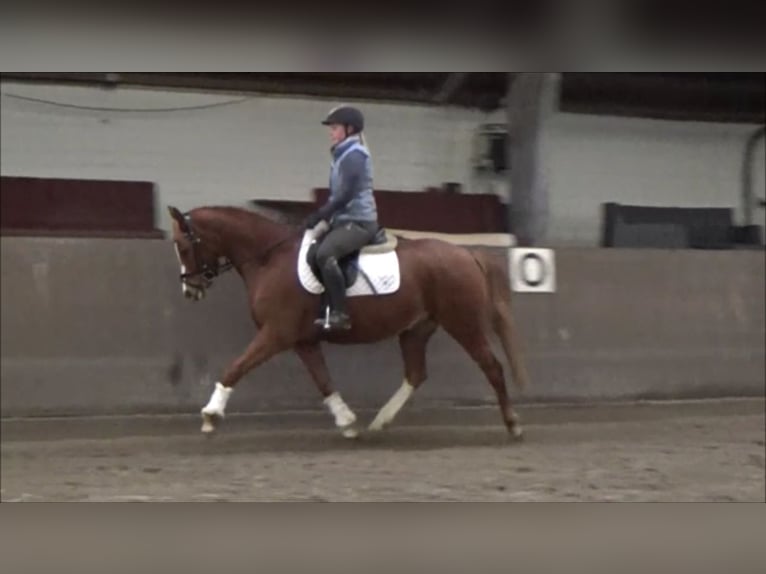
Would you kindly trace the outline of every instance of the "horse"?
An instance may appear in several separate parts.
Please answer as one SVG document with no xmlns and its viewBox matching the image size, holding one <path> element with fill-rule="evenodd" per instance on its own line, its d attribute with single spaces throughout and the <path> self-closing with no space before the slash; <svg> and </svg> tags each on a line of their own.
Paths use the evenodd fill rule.
<svg viewBox="0 0 766 574">
<path fill-rule="evenodd" d="M 224 419 L 226 405 L 237 383 L 247 374 L 279 353 L 294 351 L 308 371 L 339 431 L 349 439 L 359 435 L 356 415 L 333 387 L 321 348 L 323 342 L 340 345 L 371 344 L 397 336 L 404 365 L 405 380 L 368 426 L 368 431 L 380 431 L 391 424 L 404 405 L 427 378 L 426 350 L 429 340 L 441 326 L 471 357 L 493 387 L 505 426 L 512 438 L 520 439 L 523 433 L 519 418 L 508 396 L 503 367 L 489 343 L 493 331 L 500 341 L 515 384 L 522 390 L 528 385 L 528 376 L 521 357 L 511 313 L 511 288 L 502 260 L 485 249 L 461 246 L 435 238 L 410 239 L 391 235 L 381 227 L 391 246 L 387 253 L 372 254 L 363 249 L 355 254 L 357 267 L 363 272 L 346 284 L 359 290 L 366 285 L 365 296 L 348 296 L 348 311 L 353 325 L 348 331 L 326 332 L 313 323 L 321 314 L 321 288 L 310 290 L 305 279 L 297 280 L 307 250 L 322 229 L 307 230 L 300 226 L 275 220 L 249 209 L 223 206 L 198 207 L 185 213 L 173 206 L 167 206 L 172 219 L 172 238 L 181 271 L 179 276 L 184 296 L 194 301 L 201 301 L 217 276 L 234 268 L 246 285 L 250 314 L 256 328 L 254 336 L 242 354 L 230 363 L 215 386 L 209 401 L 201 410 L 203 434 L 212 435 Z M 363 257 L 379 265 L 386 256 L 389 273 L 394 268 L 395 281 L 376 291 L 369 275 L 374 272 L 357 265 Z"/>
</svg>

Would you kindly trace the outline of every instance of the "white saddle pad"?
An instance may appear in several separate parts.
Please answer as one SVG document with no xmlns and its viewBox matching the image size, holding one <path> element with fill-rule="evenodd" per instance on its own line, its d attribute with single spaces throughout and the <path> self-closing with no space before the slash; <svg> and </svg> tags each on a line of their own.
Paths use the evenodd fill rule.
<svg viewBox="0 0 766 574">
<path fill-rule="evenodd" d="M 396 250 L 385 253 L 377 254 L 363 253 L 358 257 L 359 272 L 354 284 L 348 288 L 346 292 L 348 297 L 392 294 L 400 288 L 400 272 L 398 256 Z M 318 294 L 324 292 L 324 287 L 314 274 L 305 259 L 309 248 L 314 239 L 314 234 L 312 230 L 308 230 L 304 235 L 298 257 L 297 271 L 302 287 L 311 293 Z M 367 281 L 372 282 L 373 289 Z"/>
</svg>

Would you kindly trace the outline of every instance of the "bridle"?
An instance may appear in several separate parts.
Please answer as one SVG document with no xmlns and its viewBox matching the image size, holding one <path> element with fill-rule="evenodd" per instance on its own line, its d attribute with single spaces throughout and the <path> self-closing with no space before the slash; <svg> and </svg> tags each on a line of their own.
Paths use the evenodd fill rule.
<svg viewBox="0 0 766 574">
<path fill-rule="evenodd" d="M 185 227 L 182 231 L 190 244 L 195 264 L 195 271 L 183 273 L 179 275 L 181 282 L 187 283 L 190 287 L 208 289 L 212 284 L 214 279 L 220 275 L 234 268 L 235 264 L 227 258 L 217 261 L 215 265 L 209 265 L 201 259 L 198 247 L 202 241 L 201 237 L 194 231 L 189 213 L 184 213 Z M 273 251 L 288 241 L 297 236 L 298 232 L 294 232 L 271 245 L 261 253 L 253 258 L 249 258 L 240 263 L 240 267 L 249 262 L 258 260 L 262 266 L 266 262 Z M 187 280 L 202 277 L 205 281 L 204 285 L 189 284 Z"/>
<path fill-rule="evenodd" d="M 209 265 L 201 259 L 198 247 L 201 243 L 201 237 L 194 230 L 190 215 L 184 212 L 185 227 L 182 231 L 191 246 L 192 253 L 195 264 L 195 271 L 183 273 L 179 275 L 180 280 L 185 283 L 190 279 L 201 277 L 205 280 L 205 285 L 200 285 L 190 284 L 191 287 L 204 288 L 208 288 L 212 285 L 213 279 L 222 273 L 232 268 L 233 264 L 227 259 L 222 266 L 218 263 L 213 266 Z"/>
</svg>

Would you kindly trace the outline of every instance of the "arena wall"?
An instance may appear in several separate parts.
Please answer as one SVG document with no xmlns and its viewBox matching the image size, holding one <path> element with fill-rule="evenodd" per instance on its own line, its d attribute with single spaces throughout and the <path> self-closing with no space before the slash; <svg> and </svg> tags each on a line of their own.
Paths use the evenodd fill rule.
<svg viewBox="0 0 766 574">
<path fill-rule="evenodd" d="M 173 246 L 168 240 L 3 237 L 0 243 L 2 259 L 1 295 L 2 416 L 71 415 L 196 412 L 205 403 L 221 370 L 244 348 L 254 333 L 239 277 L 231 273 L 220 278 L 203 303 L 193 304 L 182 298 Z M 762 252 L 615 250 L 565 248 L 556 250 L 557 291 L 549 294 L 515 294 L 513 308 L 532 383 L 524 394 L 512 389 L 512 397 L 523 402 L 587 401 L 757 396 L 764 395 L 764 260 Z M 395 339 L 377 345 L 354 347 L 326 347 L 331 373 L 349 403 L 358 408 L 377 408 L 401 383 L 402 367 Z M 230 404 L 231 411 L 300 410 L 322 408 L 318 395 L 297 357 L 290 354 L 276 357 L 242 381 Z M 430 379 L 414 398 L 415 407 L 494 404 L 493 391 L 458 345 L 440 331 L 429 346 Z M 509 247 L 488 248 L 505 255 Z"/>
</svg>

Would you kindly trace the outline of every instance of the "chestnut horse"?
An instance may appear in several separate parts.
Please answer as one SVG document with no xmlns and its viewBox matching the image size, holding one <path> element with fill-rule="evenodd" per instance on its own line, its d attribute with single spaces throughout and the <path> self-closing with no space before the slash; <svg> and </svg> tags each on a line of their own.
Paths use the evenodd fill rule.
<svg viewBox="0 0 766 574">
<path fill-rule="evenodd" d="M 236 384 L 252 370 L 280 352 L 294 350 L 308 370 L 343 436 L 357 437 L 356 416 L 332 386 L 321 348 L 322 340 L 334 344 L 365 344 L 398 336 L 404 364 L 405 380 L 400 388 L 382 408 L 368 428 L 379 431 L 391 422 L 412 394 L 427 379 L 426 344 L 440 326 L 457 341 L 481 369 L 494 390 L 505 425 L 513 437 L 521 437 L 522 429 L 508 396 L 502 367 L 492 350 L 489 338 L 494 330 L 502 345 L 515 383 L 522 389 L 528 381 L 515 338 L 511 315 L 511 292 L 504 264 L 485 250 L 466 248 L 436 239 L 399 239 L 395 249 L 400 267 L 400 281 L 394 293 L 348 298 L 348 310 L 353 326 L 347 331 L 325 333 L 313 323 L 320 314 L 320 296 L 305 289 L 297 279 L 297 260 L 305 231 L 300 227 L 279 223 L 253 211 L 231 207 L 200 207 L 183 214 L 172 206 L 168 208 L 173 219 L 173 241 L 181 267 L 182 292 L 189 298 L 200 301 L 218 274 L 233 267 L 246 284 L 252 318 L 258 329 L 244 352 L 226 369 L 202 412 L 202 433 L 212 433 L 224 416 L 226 404 Z"/>
</svg>

